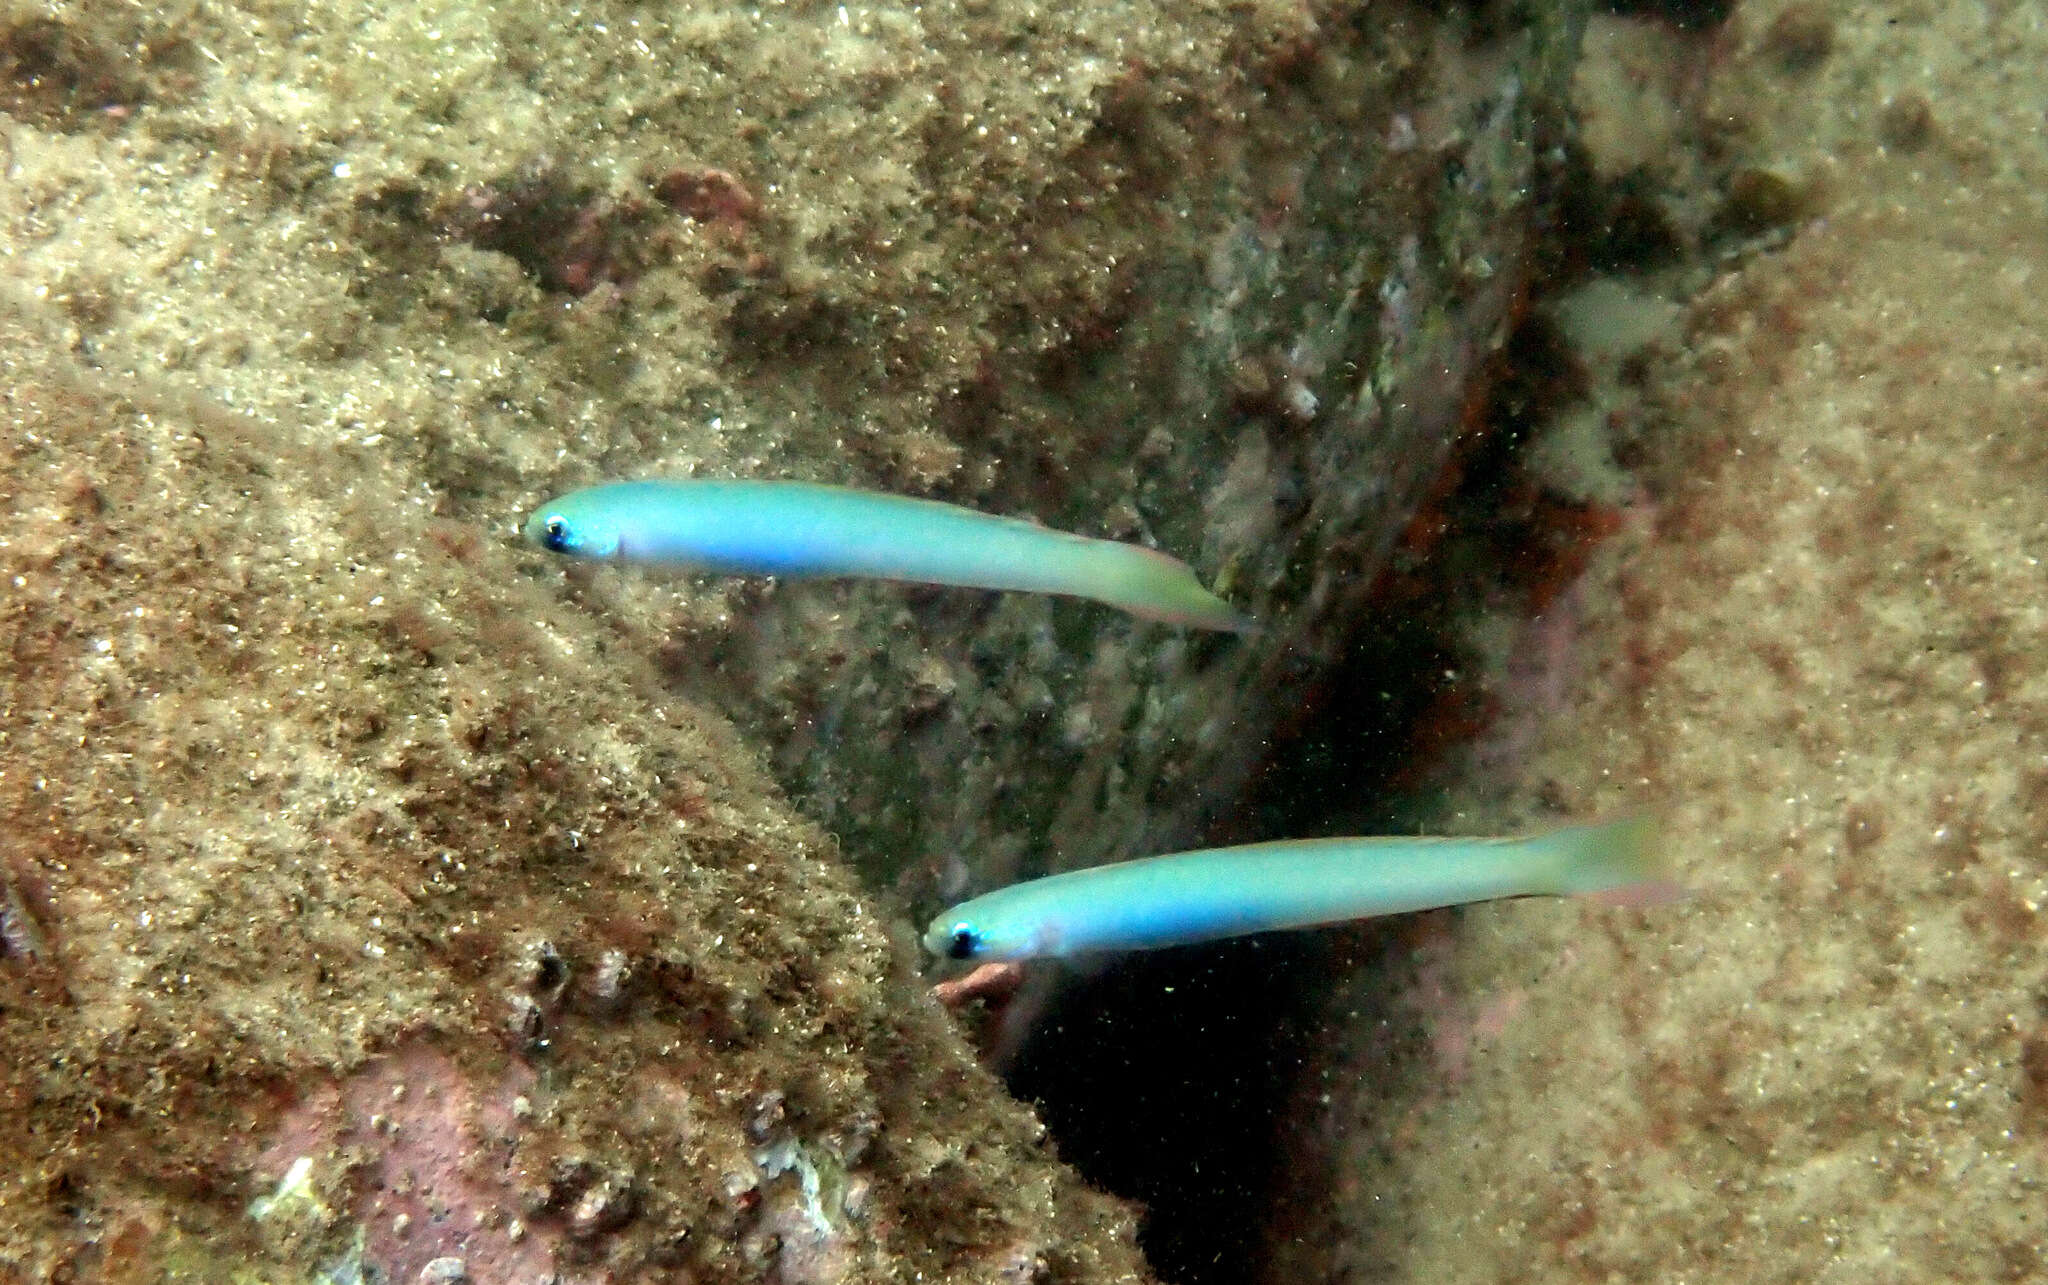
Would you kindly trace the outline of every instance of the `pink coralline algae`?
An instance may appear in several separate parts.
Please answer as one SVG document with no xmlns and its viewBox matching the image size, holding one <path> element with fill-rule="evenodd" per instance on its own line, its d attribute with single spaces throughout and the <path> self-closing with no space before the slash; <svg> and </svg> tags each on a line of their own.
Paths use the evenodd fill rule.
<svg viewBox="0 0 2048 1285">
<path fill-rule="evenodd" d="M 315 1087 L 286 1113 L 257 1164 L 258 1172 L 284 1180 L 305 1158 L 312 1161 L 313 1182 L 336 1211 L 362 1229 L 362 1259 L 396 1281 L 412 1281 L 459 1260 L 471 1281 L 556 1280 L 566 1285 L 580 1278 L 560 1272 L 555 1251 L 569 1230 L 553 1224 L 530 1226 L 520 1220 L 522 1181 L 514 1146 L 533 1073 L 517 1063 L 508 1064 L 495 1084 L 477 1084 L 441 1053 L 416 1043 L 372 1063 L 346 1080 Z"/>
</svg>

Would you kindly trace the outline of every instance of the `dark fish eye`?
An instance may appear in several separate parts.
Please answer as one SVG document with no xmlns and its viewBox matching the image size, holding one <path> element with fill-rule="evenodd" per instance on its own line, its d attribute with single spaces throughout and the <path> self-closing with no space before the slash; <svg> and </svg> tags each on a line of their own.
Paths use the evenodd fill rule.
<svg viewBox="0 0 2048 1285">
<path fill-rule="evenodd" d="M 957 960 L 966 960 L 972 958 L 979 950 L 981 946 L 980 934 L 968 925 L 963 924 L 955 927 L 950 934 L 946 953 L 949 958 Z"/>
<path fill-rule="evenodd" d="M 543 543 L 549 550 L 559 552 L 564 550 L 567 544 L 568 525 L 565 519 L 558 515 L 551 515 L 544 520 L 542 525 Z"/>
</svg>

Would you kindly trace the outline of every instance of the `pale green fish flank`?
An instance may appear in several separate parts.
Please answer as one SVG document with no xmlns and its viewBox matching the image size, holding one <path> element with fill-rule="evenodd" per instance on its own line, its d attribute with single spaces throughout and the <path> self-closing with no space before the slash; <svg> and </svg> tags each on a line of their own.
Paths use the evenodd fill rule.
<svg viewBox="0 0 2048 1285">
<path fill-rule="evenodd" d="M 608 484 L 568 493 L 537 510 L 524 526 L 526 538 L 543 549 L 570 556 L 681 566 L 715 574 L 869 578 L 1070 596 L 1102 602 L 1141 618 L 1213 630 L 1245 632 L 1252 621 L 1205 587 L 1185 563 L 1142 546 L 1086 537 L 936 501 L 819 484 L 779 481 L 655 480 Z"/>
<path fill-rule="evenodd" d="M 989 962 L 1159 948 L 1276 930 L 1328 925 L 1381 915 L 1512 897 L 1611 894 L 1623 900 L 1658 900 L 1673 889 L 1656 859 L 1654 826 L 1640 816 L 1503 838 L 1369 837 L 1276 842 L 1169 854 L 1059 874 L 1002 888 L 958 905 L 934 919 L 922 941 L 929 952 L 954 959 Z"/>
</svg>

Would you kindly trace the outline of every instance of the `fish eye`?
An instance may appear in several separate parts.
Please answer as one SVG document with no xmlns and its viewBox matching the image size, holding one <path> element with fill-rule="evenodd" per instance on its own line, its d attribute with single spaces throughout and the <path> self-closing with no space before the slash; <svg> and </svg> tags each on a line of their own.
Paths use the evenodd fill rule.
<svg viewBox="0 0 2048 1285">
<path fill-rule="evenodd" d="M 561 515 L 550 515 L 544 519 L 541 527 L 544 546 L 551 551 L 562 552 L 567 548 L 569 525 Z"/>
<path fill-rule="evenodd" d="M 961 923 L 953 927 L 948 937 L 946 952 L 947 957 L 956 960 L 965 960 L 973 958 L 982 948 L 982 935 L 969 924 Z"/>
</svg>

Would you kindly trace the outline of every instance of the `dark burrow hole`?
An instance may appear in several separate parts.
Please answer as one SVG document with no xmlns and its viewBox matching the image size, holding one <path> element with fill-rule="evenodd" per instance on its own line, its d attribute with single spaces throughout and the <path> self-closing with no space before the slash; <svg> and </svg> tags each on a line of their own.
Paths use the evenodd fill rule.
<svg viewBox="0 0 2048 1285">
<path fill-rule="evenodd" d="M 1399 920 L 1373 926 L 1274 935 L 1124 957 L 1062 988 L 1008 1067 L 1010 1090 L 1038 1107 L 1064 1158 L 1093 1183 L 1143 1205 L 1140 1243 L 1159 1276 L 1173 1285 L 1243 1285 L 1270 1280 L 1263 1265 L 1277 1201 L 1317 1198 L 1320 1189 L 1298 1190 L 1284 1140 L 1325 1015 L 1320 1002 L 1336 976 L 1381 952 Z M 1585 563 L 1588 527 L 1526 475 L 1524 443 L 1585 392 L 1584 373 L 1539 310 L 1514 334 L 1489 377 L 1488 425 L 1451 465 L 1457 483 L 1426 523 L 1446 535 L 1396 563 L 1371 626 L 1362 628 L 1293 739 L 1276 745 L 1243 810 L 1214 841 L 1414 830 L 1462 759 L 1458 753 L 1486 723 L 1490 699 L 1460 646 L 1461 624 L 1473 606 L 1536 603 Z"/>
</svg>

